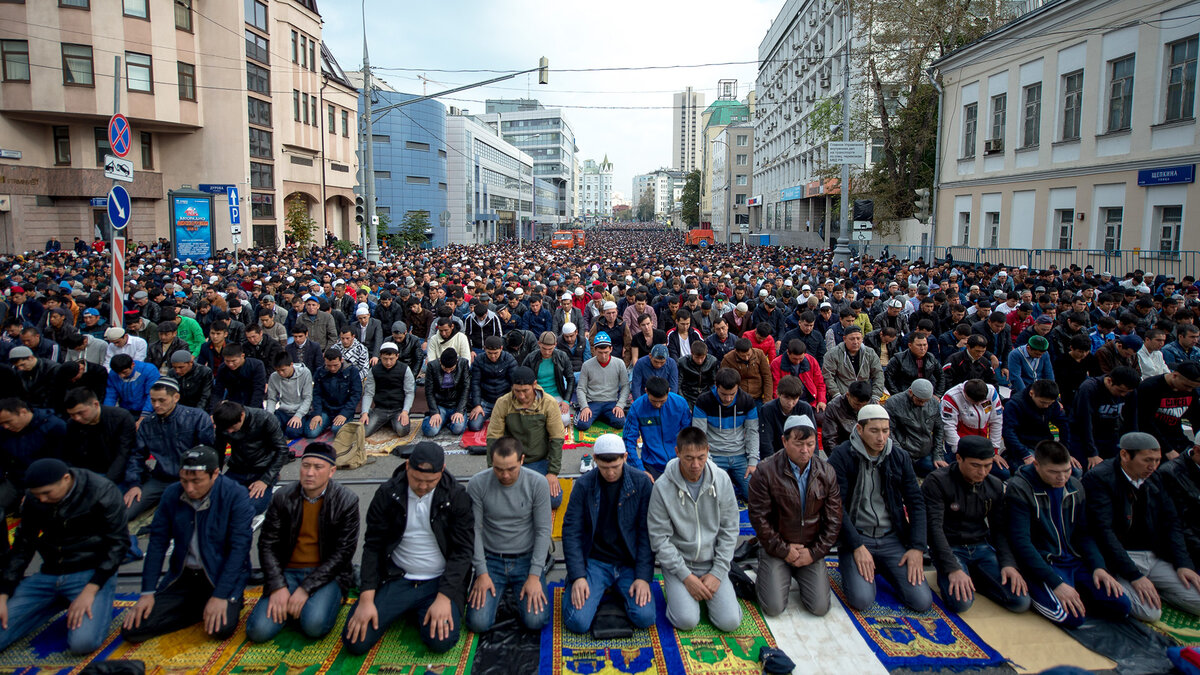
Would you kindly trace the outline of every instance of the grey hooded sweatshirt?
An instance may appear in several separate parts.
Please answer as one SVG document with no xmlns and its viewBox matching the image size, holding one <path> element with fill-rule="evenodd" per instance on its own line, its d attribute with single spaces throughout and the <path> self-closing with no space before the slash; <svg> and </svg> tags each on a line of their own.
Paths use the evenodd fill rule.
<svg viewBox="0 0 1200 675">
<path fill-rule="evenodd" d="M 693 498 L 687 482 L 680 473 L 678 459 L 673 459 L 666 465 L 663 475 L 655 482 L 648 509 L 648 528 L 651 545 L 662 571 L 683 580 L 694 572 L 709 573 L 723 582 L 727 577 L 735 550 L 739 528 L 739 513 L 732 483 L 726 472 L 709 460 L 701 480 L 697 499 Z"/>
<path fill-rule="evenodd" d="M 851 435 L 850 442 L 854 452 L 854 458 L 859 464 L 854 497 L 848 508 L 852 523 L 864 534 L 873 537 L 880 537 L 893 529 L 891 519 L 883 493 L 885 478 L 883 468 L 884 461 L 893 448 L 893 443 L 890 437 L 882 453 L 874 458 L 868 453 L 860 437 L 857 425 Z"/>
<path fill-rule="evenodd" d="M 313 379 L 312 374 L 303 363 L 293 363 L 294 371 L 292 377 L 286 379 L 280 376 L 278 372 L 273 372 L 268 379 L 267 394 L 265 402 L 267 412 L 274 412 L 278 408 L 302 417 L 308 413 L 311 409 L 313 395 Z"/>
</svg>

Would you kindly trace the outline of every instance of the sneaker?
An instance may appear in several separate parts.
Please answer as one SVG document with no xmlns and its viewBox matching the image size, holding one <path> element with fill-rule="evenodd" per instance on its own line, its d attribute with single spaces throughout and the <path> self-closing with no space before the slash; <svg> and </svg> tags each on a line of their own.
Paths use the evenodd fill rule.
<svg viewBox="0 0 1200 675">
<path fill-rule="evenodd" d="M 588 472 L 594 468 L 594 461 L 591 455 L 583 455 L 580 466 L 580 473 L 584 474 Z"/>
</svg>

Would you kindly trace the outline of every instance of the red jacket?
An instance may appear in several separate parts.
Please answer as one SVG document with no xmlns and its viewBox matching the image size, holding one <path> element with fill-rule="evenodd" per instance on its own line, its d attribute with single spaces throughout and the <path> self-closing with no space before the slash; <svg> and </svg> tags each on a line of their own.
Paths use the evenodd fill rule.
<svg viewBox="0 0 1200 675">
<path fill-rule="evenodd" d="M 756 330 L 747 330 L 741 336 L 750 340 L 752 347 L 759 349 L 770 359 L 776 355 L 776 343 L 774 337 L 770 335 L 760 342 L 757 338 L 757 334 Z"/>
<path fill-rule="evenodd" d="M 1018 311 L 1013 311 L 1006 316 L 1006 323 L 1010 328 L 1013 341 L 1015 342 L 1020 333 L 1035 323 L 1035 319 L 1031 313 L 1023 320 L 1018 319 Z"/>
<path fill-rule="evenodd" d="M 796 375 L 816 403 L 827 403 L 825 381 L 819 364 L 812 355 L 804 354 L 808 364 L 807 370 Z M 775 357 L 770 364 L 773 381 L 776 391 L 781 377 L 793 373 L 784 371 L 783 360 L 787 357 L 786 353 Z"/>
</svg>

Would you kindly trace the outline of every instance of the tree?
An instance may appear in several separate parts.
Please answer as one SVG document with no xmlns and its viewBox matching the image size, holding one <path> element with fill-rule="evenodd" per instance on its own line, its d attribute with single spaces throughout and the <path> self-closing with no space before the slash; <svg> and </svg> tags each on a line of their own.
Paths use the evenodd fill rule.
<svg viewBox="0 0 1200 675">
<path fill-rule="evenodd" d="M 686 227 L 690 229 L 698 227 L 699 221 L 699 207 L 701 170 L 694 170 L 687 175 L 681 198 L 681 217 Z"/>
<path fill-rule="evenodd" d="M 401 222 L 398 231 L 389 238 L 390 245 L 395 248 L 416 247 L 421 247 L 429 241 L 426 231 L 429 227 L 429 214 L 424 211 L 409 211 Z"/>
<path fill-rule="evenodd" d="M 638 203 L 636 213 L 638 222 L 649 222 L 654 220 L 656 211 L 655 206 L 656 201 L 654 189 L 647 189 L 642 195 Z"/>
<path fill-rule="evenodd" d="M 309 213 L 306 200 L 301 197 L 297 196 L 287 202 L 285 217 L 285 236 L 296 245 L 299 251 L 303 254 L 307 252 L 312 243 L 316 227 L 316 222 Z"/>
</svg>

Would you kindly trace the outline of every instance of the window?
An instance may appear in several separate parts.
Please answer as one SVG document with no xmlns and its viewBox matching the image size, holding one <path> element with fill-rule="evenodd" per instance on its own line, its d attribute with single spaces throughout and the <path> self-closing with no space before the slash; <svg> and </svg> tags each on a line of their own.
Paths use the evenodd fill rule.
<svg viewBox="0 0 1200 675">
<path fill-rule="evenodd" d="M 192 21 L 192 4 L 193 0 L 173 0 L 174 9 L 175 23 L 177 29 L 192 32 L 193 28 Z"/>
<path fill-rule="evenodd" d="M 256 193 L 252 193 L 251 198 L 251 212 L 252 218 L 269 218 L 274 217 L 275 213 L 273 201 L 273 195 L 269 194 Z"/>
<path fill-rule="evenodd" d="M 28 42 L 24 40 L 1 40 L 0 45 L 0 55 L 2 55 L 3 81 L 30 81 Z"/>
<path fill-rule="evenodd" d="M 985 215 L 985 221 L 988 229 L 989 247 L 994 248 L 998 248 L 999 244 L 998 239 L 999 239 L 1000 217 L 999 212 L 987 212 Z"/>
<path fill-rule="evenodd" d="M 272 158 L 272 132 L 253 128 L 249 128 L 249 136 L 250 156 L 260 158 L 264 158 L 268 159 Z"/>
<path fill-rule="evenodd" d="M 299 40 L 299 65 L 304 68 L 307 68 L 307 49 L 308 39 L 305 35 L 300 35 Z"/>
<path fill-rule="evenodd" d="M 1171 206 L 1162 206 L 1156 208 L 1161 235 L 1159 239 L 1159 252 L 1175 254 L 1179 249 L 1182 226 L 1182 206 L 1173 205 Z"/>
<path fill-rule="evenodd" d="M 745 206 L 747 199 L 747 195 L 744 193 L 736 193 L 734 203 L 735 206 Z"/>
<path fill-rule="evenodd" d="M 1023 127 L 1022 147 L 1030 147 L 1037 146 L 1040 141 L 1041 91 L 1042 87 L 1041 82 L 1024 87 Z"/>
<path fill-rule="evenodd" d="M 293 30 L 291 32 L 291 60 L 294 64 L 298 62 L 298 41 L 299 37 L 297 31 Z"/>
<path fill-rule="evenodd" d="M 406 176 L 406 183 L 410 184 L 425 185 L 430 185 L 430 180 L 428 177 L 416 176 Z"/>
<path fill-rule="evenodd" d="M 296 120 L 299 121 L 303 121 L 304 124 L 310 124 L 309 101 L 309 95 L 306 93 L 301 93 L 301 116 L 302 120 Z"/>
<path fill-rule="evenodd" d="M 271 126 L 271 103 L 258 99 L 252 97 L 248 97 L 249 123 L 265 126 Z"/>
<path fill-rule="evenodd" d="M 735 176 L 735 184 L 739 186 L 748 186 L 748 176 L 745 174 L 739 174 Z"/>
<path fill-rule="evenodd" d="M 967 212 L 959 212 L 959 224 L 960 240 L 959 245 L 964 246 L 969 246 L 971 213 Z"/>
<path fill-rule="evenodd" d="M 127 74 L 127 90 L 131 92 L 140 92 L 153 93 L 152 59 L 150 55 L 131 52 L 125 52 Z"/>
<path fill-rule="evenodd" d="M 1055 211 L 1055 218 L 1058 249 L 1063 250 L 1072 250 L 1072 246 L 1074 215 L 1074 209 L 1060 209 Z"/>
<path fill-rule="evenodd" d="M 273 165 L 257 162 L 250 162 L 251 180 L 251 187 L 256 188 L 273 189 L 274 185 L 273 176 Z"/>
<path fill-rule="evenodd" d="M 1066 141 L 1080 139 L 1083 84 L 1083 71 L 1077 71 L 1063 76 L 1063 119 L 1061 140 Z"/>
<path fill-rule="evenodd" d="M 1109 132 L 1131 129 L 1132 99 L 1134 84 L 1134 71 L 1135 57 L 1131 55 L 1110 62 L 1110 85 L 1107 128 Z"/>
<path fill-rule="evenodd" d="M 319 125 L 319 119 L 318 100 L 316 95 L 311 95 L 310 100 L 311 123 L 314 127 Z"/>
<path fill-rule="evenodd" d="M 327 108 L 327 126 L 329 133 L 336 133 L 336 107 L 330 103 Z"/>
<path fill-rule="evenodd" d="M 978 109 L 978 103 L 972 103 L 964 107 L 963 126 L 963 150 L 962 157 L 967 158 L 975 157 L 976 152 L 976 141 Z"/>
<path fill-rule="evenodd" d="M 123 0 L 123 12 L 124 16 L 144 19 L 148 19 L 148 0 Z"/>
<path fill-rule="evenodd" d="M 391 180 L 391 172 L 389 171 L 376 170 L 374 173 L 376 181 L 383 180 Z"/>
<path fill-rule="evenodd" d="M 991 121 L 990 138 L 993 140 L 1003 141 L 1005 136 L 1007 94 L 1001 94 L 991 98 Z"/>
<path fill-rule="evenodd" d="M 107 137 L 107 129 L 102 127 L 94 127 L 94 143 L 96 154 L 96 167 L 104 167 L 104 158 L 106 154 L 111 154 L 112 150 Z"/>
<path fill-rule="evenodd" d="M 196 101 L 195 76 L 195 65 L 177 61 L 177 71 L 179 98 L 182 100 Z"/>
<path fill-rule="evenodd" d="M 1166 117 L 1167 122 L 1193 118 L 1196 86 L 1198 37 L 1193 37 L 1167 45 L 1169 65 L 1168 71 Z"/>
<path fill-rule="evenodd" d="M 89 0 L 59 0 L 59 7 L 67 7 L 85 9 L 89 9 Z"/>
<path fill-rule="evenodd" d="M 748 166 L 748 154 L 737 154 L 735 160 L 735 166 Z"/>
<path fill-rule="evenodd" d="M 316 58 L 316 48 L 315 50 L 316 41 L 310 38 L 309 43 L 309 69 L 316 72 L 318 68 Z"/>
<path fill-rule="evenodd" d="M 250 25 L 263 31 L 268 33 L 267 9 L 267 5 L 259 0 L 245 0 L 245 22 Z"/>
<path fill-rule="evenodd" d="M 293 90 L 293 98 L 294 120 L 296 122 L 301 122 L 301 105 L 300 92 L 297 90 Z"/>
<path fill-rule="evenodd" d="M 65 43 L 62 46 L 62 62 L 63 80 L 66 85 L 86 86 L 90 87 L 94 86 L 92 50 L 91 46 Z"/>
<path fill-rule="evenodd" d="M 744 147 L 748 146 L 748 134 L 738 134 L 736 137 L 736 145 L 739 147 Z"/>
<path fill-rule="evenodd" d="M 390 144 L 390 135 L 372 134 L 372 143 L 381 144 Z"/>
<path fill-rule="evenodd" d="M 140 132 L 140 143 L 142 166 L 142 170 L 150 170 L 154 168 L 153 157 L 153 140 L 151 132 Z"/>
<path fill-rule="evenodd" d="M 71 161 L 71 152 L 69 131 L 69 127 L 65 126 L 55 126 L 52 128 L 54 155 L 56 165 L 70 165 Z"/>
<path fill-rule="evenodd" d="M 343 137 L 349 137 L 349 110 L 341 110 L 342 129 L 342 133 Z"/>
<path fill-rule="evenodd" d="M 269 70 L 248 62 L 247 65 L 247 90 L 266 95 L 270 95 L 270 89 Z"/>
<path fill-rule="evenodd" d="M 411 141 L 405 141 L 405 149 L 410 150 L 429 152 L 430 150 L 430 145 L 427 143 Z"/>
<path fill-rule="evenodd" d="M 251 31 L 245 30 L 246 50 L 246 56 L 251 59 L 258 61 L 265 64 L 269 63 L 269 44 L 267 39 Z"/>
<path fill-rule="evenodd" d="M 1123 220 L 1123 207 L 1112 207 L 1104 209 L 1104 251 L 1118 251 L 1121 247 L 1121 239 Z"/>
</svg>

